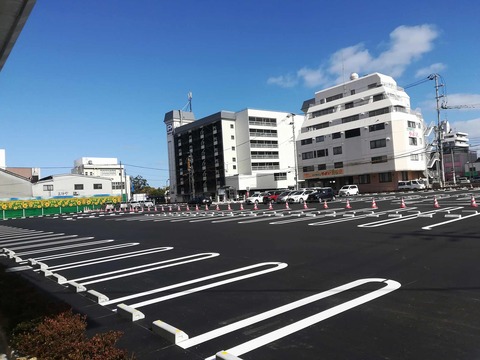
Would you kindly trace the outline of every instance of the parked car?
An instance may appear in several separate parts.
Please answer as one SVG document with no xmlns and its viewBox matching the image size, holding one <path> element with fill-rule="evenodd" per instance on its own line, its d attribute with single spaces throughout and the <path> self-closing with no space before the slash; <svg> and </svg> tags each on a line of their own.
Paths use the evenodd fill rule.
<svg viewBox="0 0 480 360">
<path fill-rule="evenodd" d="M 278 195 L 277 198 L 276 202 L 279 203 L 285 203 L 288 197 L 294 191 L 287 190 Z"/>
<path fill-rule="evenodd" d="M 294 191 L 294 192 L 288 195 L 287 200 L 290 203 L 304 203 L 307 199 L 309 195 L 315 192 L 315 190 L 297 190 L 299 191 Z"/>
<path fill-rule="evenodd" d="M 308 196 L 307 201 L 308 202 L 317 202 L 332 201 L 336 199 L 335 192 L 331 187 L 326 187 L 317 190 L 313 193 Z"/>
<path fill-rule="evenodd" d="M 423 181 L 417 180 L 409 180 L 407 181 L 399 181 L 397 186 L 398 190 L 424 190 L 426 187 L 425 183 Z"/>
<path fill-rule="evenodd" d="M 469 179 L 466 177 L 460 177 L 457 179 L 457 183 L 460 184 L 469 184 L 471 183 Z"/>
<path fill-rule="evenodd" d="M 348 196 L 357 195 L 359 194 L 359 190 L 357 185 L 345 185 L 339 190 L 338 195 L 339 197 L 344 196 Z"/>
<path fill-rule="evenodd" d="M 197 205 L 210 205 L 212 204 L 212 200 L 210 196 L 202 195 L 198 196 L 196 196 L 192 198 L 188 201 L 188 204 Z"/>
<path fill-rule="evenodd" d="M 269 197 L 266 197 L 264 193 L 255 193 L 253 194 L 247 198 L 246 197 L 245 203 L 247 204 L 251 204 L 266 203 L 268 198 Z"/>
<path fill-rule="evenodd" d="M 268 199 L 268 202 L 276 202 L 279 195 L 286 191 L 284 190 L 274 190 L 266 192 L 266 195 Z"/>
</svg>

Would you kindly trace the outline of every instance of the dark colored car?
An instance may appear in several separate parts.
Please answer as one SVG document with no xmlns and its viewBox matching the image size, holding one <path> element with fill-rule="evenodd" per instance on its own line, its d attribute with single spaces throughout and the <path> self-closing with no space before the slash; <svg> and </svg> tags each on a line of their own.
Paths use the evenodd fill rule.
<svg viewBox="0 0 480 360">
<path fill-rule="evenodd" d="M 188 201 L 188 204 L 201 205 L 211 205 L 212 203 L 212 201 L 210 197 L 203 195 L 199 196 L 194 197 Z"/>
<path fill-rule="evenodd" d="M 330 187 L 326 187 L 324 188 L 319 189 L 314 193 L 309 195 L 308 199 L 307 197 L 307 202 L 316 202 L 331 201 L 336 199 L 335 193 L 333 189 Z"/>
</svg>

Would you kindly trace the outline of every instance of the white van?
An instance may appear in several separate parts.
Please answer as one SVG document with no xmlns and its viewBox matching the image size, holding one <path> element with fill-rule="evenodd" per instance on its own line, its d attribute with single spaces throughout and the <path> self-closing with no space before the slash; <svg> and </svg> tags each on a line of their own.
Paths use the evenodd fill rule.
<svg viewBox="0 0 480 360">
<path fill-rule="evenodd" d="M 417 180 L 410 180 L 406 181 L 399 181 L 398 184 L 398 190 L 424 190 L 426 187 L 423 181 Z"/>
</svg>

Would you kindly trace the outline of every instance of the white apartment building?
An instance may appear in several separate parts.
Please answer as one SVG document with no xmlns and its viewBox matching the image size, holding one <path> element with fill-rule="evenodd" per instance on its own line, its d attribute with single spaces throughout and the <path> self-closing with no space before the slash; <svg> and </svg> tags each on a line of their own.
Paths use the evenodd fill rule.
<svg viewBox="0 0 480 360">
<path fill-rule="evenodd" d="M 370 192 L 396 190 L 398 181 L 425 177 L 426 157 L 425 125 L 421 114 L 410 109 L 410 98 L 402 88 L 398 87 L 394 79 L 383 74 L 375 73 L 360 77 L 353 72 L 350 81 L 315 93 L 315 97 L 304 102 L 302 109 L 305 113 L 305 120 L 297 140 L 297 147 L 300 177 L 305 181 L 305 186 L 331 186 L 337 189 L 346 184 L 358 184 L 361 192 Z"/>
<path fill-rule="evenodd" d="M 74 161 L 74 167 L 71 172 L 73 174 L 77 174 L 92 177 L 107 178 L 111 180 L 111 196 L 122 196 L 123 199 L 128 200 L 131 198 L 131 183 L 130 176 L 127 176 L 125 170 L 124 165 L 119 164 L 118 159 L 114 158 L 83 157 Z M 81 196 L 84 194 L 78 188 L 73 195 L 77 195 Z"/>
<path fill-rule="evenodd" d="M 167 127 L 167 135 L 170 181 L 170 189 L 172 201 L 185 201 L 196 195 L 207 193 L 218 198 L 228 199 L 250 191 L 294 187 L 296 182 L 294 137 L 294 133 L 299 133 L 304 117 L 289 113 L 250 109 L 246 109 L 238 112 L 221 111 L 198 120 L 194 119 L 193 112 L 173 111 L 166 113 L 164 121 Z"/>
</svg>

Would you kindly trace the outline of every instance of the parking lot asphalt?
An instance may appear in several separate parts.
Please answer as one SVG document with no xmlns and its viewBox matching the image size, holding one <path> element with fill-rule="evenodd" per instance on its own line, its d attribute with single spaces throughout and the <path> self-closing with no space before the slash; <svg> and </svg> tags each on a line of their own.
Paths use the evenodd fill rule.
<svg viewBox="0 0 480 360">
<path fill-rule="evenodd" d="M 472 204 L 472 196 L 480 196 L 479 190 L 462 189 L 457 191 L 380 194 L 340 199 L 324 204 L 291 205 L 277 204 L 270 210 L 267 205 L 247 206 L 242 211 L 236 203 L 230 212 L 223 204 L 220 210 L 189 210 L 176 208 L 140 213 L 92 213 L 53 217 L 19 219 L 0 222 L 0 261 L 53 294 L 67 301 L 78 311 L 87 314 L 91 332 L 121 330 L 125 334 L 119 345 L 128 348 L 140 359 L 214 359 L 216 354 L 223 350 L 242 359 L 472 359 L 480 358 L 480 306 L 480 261 L 479 211 Z M 169 336 L 177 336 L 177 344 L 157 333 L 165 324 L 173 326 Z M 134 321 L 119 315 L 122 311 L 120 303 L 142 318 Z M 66 286 L 75 282 L 86 289 L 76 293 Z M 30 265 L 37 262 L 43 263 L 44 271 Z"/>
</svg>

